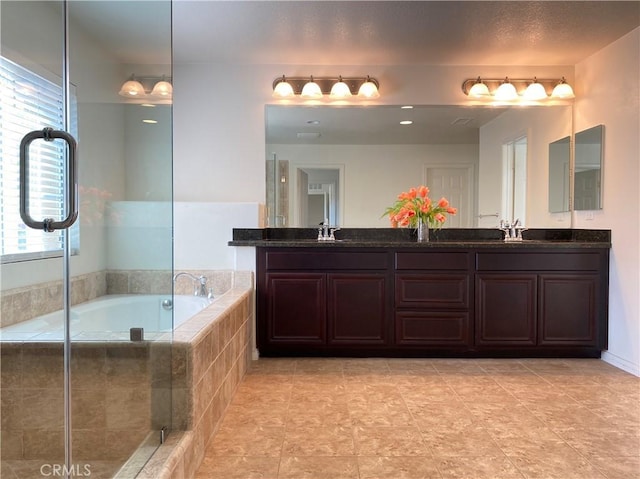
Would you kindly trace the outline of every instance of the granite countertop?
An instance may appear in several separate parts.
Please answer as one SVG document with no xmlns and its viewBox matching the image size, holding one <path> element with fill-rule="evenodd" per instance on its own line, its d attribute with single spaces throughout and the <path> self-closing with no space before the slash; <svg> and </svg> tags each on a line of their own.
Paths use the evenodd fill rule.
<svg viewBox="0 0 640 479">
<path fill-rule="evenodd" d="M 611 230 L 559 229 L 528 229 L 523 232 L 523 241 L 513 241 L 505 242 L 502 238 L 502 232 L 496 229 L 459 229 L 449 228 L 430 231 L 430 241 L 418 243 L 416 239 L 415 230 L 404 228 L 344 228 L 335 233 L 336 241 L 317 241 L 317 228 L 259 228 L 257 229 L 233 229 L 233 240 L 229 242 L 229 246 L 272 247 L 339 248 L 385 248 L 389 247 L 400 248 L 566 248 L 611 248 Z"/>
</svg>

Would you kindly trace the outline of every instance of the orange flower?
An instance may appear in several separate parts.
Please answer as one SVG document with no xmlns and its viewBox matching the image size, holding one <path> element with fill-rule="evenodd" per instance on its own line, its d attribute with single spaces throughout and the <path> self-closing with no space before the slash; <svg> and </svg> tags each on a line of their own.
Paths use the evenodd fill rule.
<svg viewBox="0 0 640 479">
<path fill-rule="evenodd" d="M 385 214 L 388 216 L 393 227 L 401 226 L 416 227 L 419 221 L 425 221 L 432 227 L 440 227 L 446 220 L 446 214 L 457 214 L 457 209 L 451 206 L 447 199 L 443 197 L 435 205 L 428 196 L 429 192 L 429 188 L 421 184 L 420 186 L 411 188 L 407 191 L 399 194 L 394 205 L 386 209 Z"/>
</svg>

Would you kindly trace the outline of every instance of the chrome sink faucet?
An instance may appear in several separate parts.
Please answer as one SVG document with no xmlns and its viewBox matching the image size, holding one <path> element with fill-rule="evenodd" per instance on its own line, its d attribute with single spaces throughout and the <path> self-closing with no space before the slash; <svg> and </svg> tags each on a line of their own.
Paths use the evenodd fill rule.
<svg viewBox="0 0 640 479">
<path fill-rule="evenodd" d="M 512 223 L 504 220 L 500 220 L 499 229 L 505 233 L 504 240 L 506 242 L 519 241 L 523 241 L 522 235 L 522 231 L 527 229 L 521 225 L 519 219 L 515 219 Z"/>
<path fill-rule="evenodd" d="M 320 224 L 320 228 L 318 228 L 318 234 L 317 241 L 334 241 L 336 240 L 335 236 L 335 232 L 341 229 L 338 227 L 330 227 L 328 219 L 326 219 Z"/>
<path fill-rule="evenodd" d="M 192 280 L 194 285 L 194 296 L 205 297 L 212 299 L 213 297 L 213 291 L 212 287 L 207 290 L 206 286 L 207 282 L 207 278 L 203 275 L 197 276 L 187 272 L 180 272 L 173 275 L 173 280 L 174 284 L 180 276 L 186 276 Z"/>
</svg>

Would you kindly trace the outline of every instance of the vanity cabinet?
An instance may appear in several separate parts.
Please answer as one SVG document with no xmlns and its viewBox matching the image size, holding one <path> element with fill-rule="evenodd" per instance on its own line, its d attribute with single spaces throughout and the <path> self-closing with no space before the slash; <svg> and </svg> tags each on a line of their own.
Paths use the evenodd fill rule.
<svg viewBox="0 0 640 479">
<path fill-rule="evenodd" d="M 388 254 L 384 252 L 363 252 L 345 253 L 326 251 L 317 251 L 311 254 L 295 251 L 265 251 L 258 263 L 258 292 L 257 305 L 259 318 L 257 332 L 258 344 L 261 354 L 268 354 L 275 351 L 294 354 L 320 354 L 344 350 L 386 347 L 389 340 L 389 312 L 391 305 L 389 294 Z"/>
<path fill-rule="evenodd" d="M 606 322 L 601 319 L 607 317 L 607 280 L 608 262 L 607 255 L 602 252 L 555 251 L 557 252 L 477 253 L 476 296 L 476 325 L 475 342 L 478 347 L 514 347 L 552 349 L 558 347 L 590 347 L 604 350 L 606 346 Z"/>
<path fill-rule="evenodd" d="M 409 248 L 400 246 L 378 248 L 333 246 L 329 247 L 257 247 L 257 344 L 262 356 L 294 355 L 373 356 L 433 356 L 483 357 L 494 356 L 557 356 L 598 357 L 607 346 L 608 282 L 609 248 L 530 246 L 493 244 L 489 246 L 461 247 L 442 245 Z"/>
<path fill-rule="evenodd" d="M 472 255 L 464 252 L 425 252 L 397 251 L 395 255 L 395 273 L 394 277 L 395 289 L 395 346 L 415 349 L 424 347 L 466 349 L 472 346 L 472 340 L 470 322 L 470 271 Z"/>
</svg>

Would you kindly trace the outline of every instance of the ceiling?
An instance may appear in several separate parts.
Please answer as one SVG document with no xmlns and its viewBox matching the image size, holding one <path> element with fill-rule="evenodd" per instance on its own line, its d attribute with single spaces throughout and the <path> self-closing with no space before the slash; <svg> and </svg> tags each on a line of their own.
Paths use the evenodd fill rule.
<svg viewBox="0 0 640 479">
<path fill-rule="evenodd" d="M 206 62 L 256 64 L 373 65 L 397 64 L 480 65 L 573 65 L 640 25 L 640 1 L 286 1 L 240 1 L 174 0 L 172 7 L 168 1 L 74 0 L 69 11 L 91 34 L 113 46 L 126 63 L 156 63 L 162 49 L 167 48 L 170 12 L 172 8 L 174 62 Z"/>
<path fill-rule="evenodd" d="M 116 52 L 125 64 L 167 64 L 167 53 L 173 46 L 173 64 L 194 62 L 219 64 L 378 65 L 422 64 L 427 65 L 574 65 L 640 25 L 640 1 L 292 1 L 240 1 L 174 0 L 172 5 L 167 1 L 71 1 L 70 16 L 85 26 L 85 30 Z M 416 124 L 429 125 L 410 140 L 406 137 L 417 128 L 400 128 L 395 120 L 400 110 L 393 111 L 393 127 L 389 126 L 390 111 L 379 108 L 314 109 L 300 107 L 268 112 L 269 134 L 279 135 L 268 140 L 274 142 L 346 143 L 345 131 L 359 127 L 357 143 L 386 142 L 428 143 L 432 137 L 442 139 L 448 135 L 457 135 L 451 142 L 465 143 L 488 118 L 463 114 L 457 110 L 438 109 L 439 119 L 421 117 L 428 113 L 416 109 L 411 113 Z M 297 133 L 309 131 L 308 119 L 322 122 L 314 129 L 323 131 L 321 138 L 299 139 Z M 450 123 L 458 117 L 474 118 L 467 124 L 450 128 Z M 171 15 L 173 19 L 173 38 L 167 35 Z M 383 137 L 392 127 L 398 136 Z M 374 112 L 384 112 L 378 121 Z"/>
</svg>

